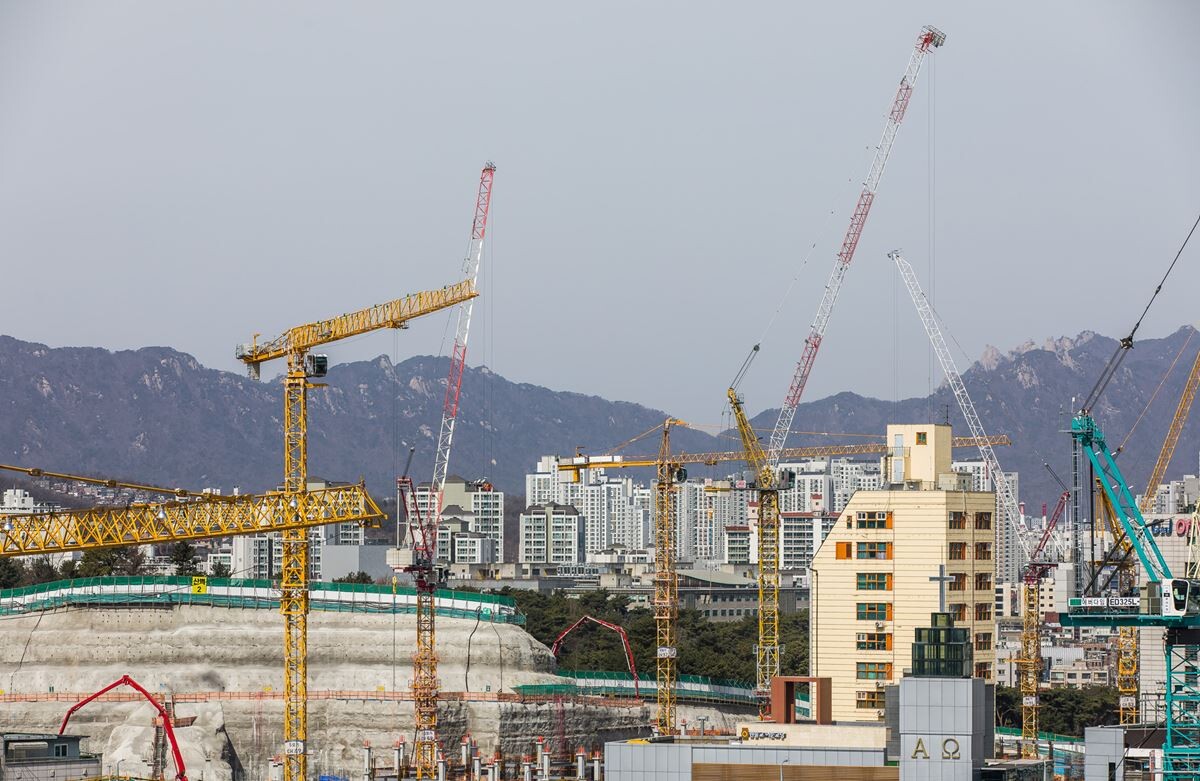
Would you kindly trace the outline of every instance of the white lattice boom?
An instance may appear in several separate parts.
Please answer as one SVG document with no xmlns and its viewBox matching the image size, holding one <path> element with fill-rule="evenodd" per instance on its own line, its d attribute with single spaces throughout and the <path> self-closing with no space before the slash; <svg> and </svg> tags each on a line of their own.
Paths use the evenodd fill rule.
<svg viewBox="0 0 1200 781">
<path fill-rule="evenodd" d="M 934 312 L 920 286 L 912 266 L 904 259 L 898 250 L 888 253 L 895 263 L 909 291 L 940 364 L 970 430 L 979 442 L 979 450 L 987 471 L 992 478 L 1001 507 L 1008 523 L 1013 530 L 1023 558 L 1018 564 L 1022 570 L 1030 558 L 1029 531 L 1009 482 L 987 437 L 984 428 L 957 369 Z"/>
</svg>

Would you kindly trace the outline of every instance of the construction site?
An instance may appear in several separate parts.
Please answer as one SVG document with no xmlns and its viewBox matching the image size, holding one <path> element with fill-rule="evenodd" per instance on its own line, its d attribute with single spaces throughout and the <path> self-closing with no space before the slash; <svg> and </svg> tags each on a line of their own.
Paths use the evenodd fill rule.
<svg viewBox="0 0 1200 781">
<path fill-rule="evenodd" d="M 799 409 L 924 67 L 947 43 L 946 32 L 928 25 L 896 38 L 896 58 L 908 54 L 817 306 L 771 431 L 754 428 L 742 385 L 762 351 L 755 343 L 732 380 L 704 390 L 729 413 L 731 450 L 684 453 L 672 439 L 690 423 L 673 417 L 603 454 L 563 454 L 551 464 L 557 484 L 594 484 L 594 476 L 652 469 L 647 568 L 655 635 L 651 670 L 639 670 L 625 626 L 587 615 L 564 627 L 551 647 L 533 637 L 513 595 L 451 581 L 445 516 L 465 511 L 444 498 L 454 470 L 470 338 L 498 168 L 489 160 L 471 183 L 472 215 L 461 273 L 446 273 L 446 284 L 345 313 L 295 311 L 296 326 L 262 339 L 253 321 L 238 324 L 254 337 L 230 348 L 252 379 L 281 371 L 279 425 L 284 469 L 274 491 L 227 494 L 77 472 L 71 464 L 0 465 L 7 473 L 136 491 L 155 500 L 3 515 L 0 556 L 65 561 L 97 550 L 267 535 L 281 564 L 266 580 L 215 574 L 79 577 L 0 591 L 0 732 L 5 733 L 0 781 L 148 780 L 159 781 L 399 781 L 403 779 L 638 781 L 701 779 L 883 780 L 1200 779 L 1200 511 L 1191 506 L 1185 554 L 1165 554 L 1156 541 L 1153 489 L 1165 481 L 1200 382 L 1200 353 L 1192 364 L 1150 476 L 1132 489 L 1097 418 L 1146 317 L 1186 248 L 1196 224 L 1172 258 L 1149 258 L 1150 276 L 1135 279 L 1123 317 L 1138 318 L 1106 365 L 1087 367 L 1096 384 L 1071 398 L 1070 429 L 1060 436 L 1072 473 L 1054 477 L 1062 492 L 1041 519 L 1027 511 L 997 449 L 1021 445 L 981 416 L 949 346 L 950 330 L 899 249 L 884 260 L 913 307 L 957 409 L 937 420 L 890 420 L 869 443 L 790 448 Z M 436 313 L 449 314 L 451 341 L 432 475 L 413 475 L 413 447 L 399 453 L 394 497 L 371 496 L 364 482 L 318 482 L 310 469 L 310 399 L 324 392 L 329 345 L 395 331 Z M 752 683 L 697 676 L 681 662 L 681 487 L 697 465 L 727 470 L 733 487 L 705 486 L 709 494 L 743 492 L 754 623 Z M 806 611 L 807 669 L 785 669 L 781 629 L 785 516 L 798 518 L 795 460 L 840 456 L 878 459 L 878 483 L 856 490 L 837 513 L 822 504 L 808 516 L 827 516 L 789 612 Z M 1115 644 L 1120 711 L 1074 740 L 1062 740 L 1038 726 L 1049 681 L 1050 624 L 1078 639 Z M 330 582 L 312 578 L 310 530 L 337 525 L 379 526 L 390 503 L 396 532 L 385 556 L 391 582 Z M 575 631 L 619 636 L 628 670 L 566 670 L 557 663 L 561 644 Z M 999 624 L 1019 620 L 1020 648 L 1011 661 L 1020 695 L 1019 733 L 998 731 Z M 1141 659 L 1163 657 L 1160 715 L 1150 719 Z M 1073 578 L 1069 611 L 1045 608 L 1045 582 Z M 955 448 L 977 454 L 986 485 L 953 464 Z M 543 564 L 553 564 L 553 546 L 568 536 L 545 529 Z M 1018 572 L 1016 593 L 1004 591 L 1002 566 Z M 636 442 L 657 452 L 636 457 Z"/>
</svg>

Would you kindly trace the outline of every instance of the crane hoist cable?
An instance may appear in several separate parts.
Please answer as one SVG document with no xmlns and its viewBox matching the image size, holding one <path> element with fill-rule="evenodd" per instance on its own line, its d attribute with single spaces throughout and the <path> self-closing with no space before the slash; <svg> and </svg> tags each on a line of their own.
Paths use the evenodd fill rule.
<svg viewBox="0 0 1200 781">
<path fill-rule="evenodd" d="M 1080 412 L 1089 413 L 1104 391 L 1123 361 L 1125 356 L 1133 346 L 1136 333 L 1173 270 L 1200 223 L 1200 214 L 1197 218 L 1136 322 L 1128 335 L 1120 340 L 1114 353 L 1080 408 Z"/>
</svg>

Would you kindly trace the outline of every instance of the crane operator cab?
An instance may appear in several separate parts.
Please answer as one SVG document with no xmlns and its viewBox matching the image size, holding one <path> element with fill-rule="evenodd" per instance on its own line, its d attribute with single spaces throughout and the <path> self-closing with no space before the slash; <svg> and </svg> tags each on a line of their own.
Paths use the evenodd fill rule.
<svg viewBox="0 0 1200 781">
<path fill-rule="evenodd" d="M 1200 580 L 1178 579 L 1173 579 L 1168 582 L 1169 586 L 1169 594 L 1162 600 L 1162 611 L 1164 617 L 1200 616 Z"/>
</svg>

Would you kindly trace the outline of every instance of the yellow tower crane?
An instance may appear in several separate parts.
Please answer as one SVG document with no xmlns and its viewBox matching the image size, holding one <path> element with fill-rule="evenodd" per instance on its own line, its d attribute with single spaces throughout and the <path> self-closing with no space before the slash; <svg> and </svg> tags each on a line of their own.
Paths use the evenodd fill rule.
<svg viewBox="0 0 1200 781">
<path fill-rule="evenodd" d="M 325 320 L 294 327 L 272 341 L 239 345 L 235 355 L 248 366 L 252 377 L 260 377 L 262 364 L 281 357 L 288 361 L 284 384 L 284 493 L 287 507 L 300 502 L 307 489 L 307 390 L 315 386 L 308 380 L 326 375 L 327 357 L 309 353 L 316 347 L 380 329 L 405 327 L 411 320 L 464 302 L 477 296 L 473 279 L 466 279 L 438 290 L 418 292 L 389 302 Z M 281 611 L 285 623 L 284 664 L 284 781 L 306 781 L 307 687 L 308 539 L 302 528 L 289 528 L 283 532 L 283 558 L 281 570 Z"/>
<path fill-rule="evenodd" d="M 747 460 L 746 451 L 727 451 L 696 453 L 670 453 L 670 428 L 688 425 L 679 419 L 669 418 L 663 423 L 658 457 L 626 457 L 619 455 L 590 456 L 579 453 L 574 457 L 558 459 L 557 470 L 570 473 L 572 482 L 578 482 L 585 470 L 655 467 L 656 471 L 655 533 L 656 557 L 654 606 L 657 635 L 657 700 L 656 731 L 662 735 L 674 735 L 677 731 L 676 707 L 677 655 L 678 578 L 675 566 L 676 545 L 674 515 L 674 494 L 677 483 L 686 478 L 685 464 L 714 464 Z M 780 453 L 785 458 L 825 457 L 839 455 L 881 454 L 888 451 L 885 444 L 869 444 L 787 448 Z M 778 638 L 778 543 L 773 544 L 776 577 L 773 590 L 768 588 L 764 598 L 775 605 L 775 637 Z M 978 447 L 980 441 L 971 437 L 958 437 L 953 440 L 953 447 Z M 987 437 L 987 443 L 994 447 L 1012 443 L 1006 435 Z M 645 431 L 630 443 L 650 433 Z M 760 520 L 762 498 L 760 492 Z"/>
<path fill-rule="evenodd" d="M 744 411 L 742 400 L 734 387 L 729 387 L 727 395 L 745 451 L 745 461 L 755 475 L 758 494 L 758 568 L 759 621 L 758 642 L 755 648 L 757 677 L 756 684 L 760 721 L 770 718 L 770 689 L 772 679 L 779 674 L 780 665 L 779 626 L 780 547 L 779 542 L 779 491 L 775 472 Z"/>
<path fill-rule="evenodd" d="M 688 426 L 684 421 L 668 417 L 663 424 L 657 470 L 655 513 L 655 588 L 653 604 L 656 624 L 657 650 L 657 702 L 656 729 L 659 735 L 675 735 L 677 731 L 676 686 L 678 677 L 677 658 L 678 578 L 675 564 L 676 556 L 676 528 L 674 520 L 674 496 L 677 483 L 687 478 L 678 462 L 673 460 L 670 451 L 670 431 L 673 426 Z"/>
</svg>

